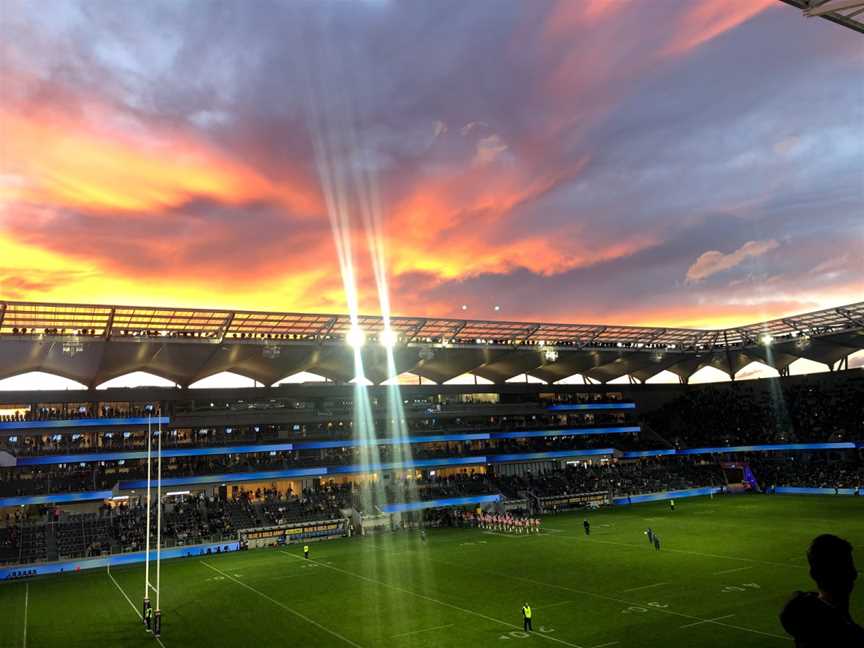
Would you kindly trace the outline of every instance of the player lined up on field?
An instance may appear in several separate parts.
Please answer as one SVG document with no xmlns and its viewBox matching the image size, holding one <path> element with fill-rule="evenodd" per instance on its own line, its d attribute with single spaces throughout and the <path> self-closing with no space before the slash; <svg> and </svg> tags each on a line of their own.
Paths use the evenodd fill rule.
<svg viewBox="0 0 864 648">
<path fill-rule="evenodd" d="M 539 533 L 541 528 L 541 521 L 536 518 L 514 516 L 508 513 L 501 514 L 466 511 L 462 514 L 464 525 L 491 531 L 519 534 L 532 534 Z"/>
</svg>

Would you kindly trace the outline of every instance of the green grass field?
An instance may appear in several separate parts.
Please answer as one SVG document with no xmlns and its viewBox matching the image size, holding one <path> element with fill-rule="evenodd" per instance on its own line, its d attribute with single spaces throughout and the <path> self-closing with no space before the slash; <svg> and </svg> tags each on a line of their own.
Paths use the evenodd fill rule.
<svg viewBox="0 0 864 648">
<path fill-rule="evenodd" d="M 581 514 L 565 514 L 544 519 L 546 532 L 539 536 L 503 536 L 475 530 L 432 531 L 424 544 L 414 533 L 312 544 L 312 560 L 304 561 L 299 546 L 164 562 L 162 571 L 164 647 L 265 646 L 352 646 L 433 647 L 530 645 L 632 648 L 689 646 L 728 648 L 790 646 L 776 615 L 793 589 L 811 589 L 803 554 L 810 539 L 821 532 L 833 532 L 848 538 L 857 547 L 859 563 L 864 563 L 864 500 L 853 498 L 745 496 L 681 501 L 673 514 L 663 502 L 593 513 L 591 538 L 584 537 Z M 0 584 L 0 645 L 4 647 L 153 646 L 156 641 L 143 630 L 137 615 L 143 589 L 143 565 Z M 522 634 L 520 606 L 526 600 L 534 607 L 534 634 Z M 650 548 L 643 532 L 647 525 L 657 530 L 664 545 L 659 553 Z M 853 614 L 864 618 L 864 584 L 855 594 Z"/>
</svg>

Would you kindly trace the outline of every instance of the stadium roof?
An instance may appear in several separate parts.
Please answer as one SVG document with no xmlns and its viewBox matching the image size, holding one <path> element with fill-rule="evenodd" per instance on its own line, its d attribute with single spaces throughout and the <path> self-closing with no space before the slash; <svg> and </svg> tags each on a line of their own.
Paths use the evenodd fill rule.
<svg viewBox="0 0 864 648">
<path fill-rule="evenodd" d="M 147 371 L 170 379 L 184 386 L 221 371 L 233 371 L 268 385 L 299 371 L 313 372 L 341 383 L 354 378 L 354 353 L 344 339 L 353 326 L 350 316 L 341 315 L 21 302 L 0 302 L 0 378 L 38 370 L 57 374 L 94 387 L 107 380 L 134 371 Z M 800 357 L 831 364 L 864 347 L 864 301 L 859 303 L 725 329 L 703 330 L 699 329 L 410 317 L 391 317 L 390 326 L 399 337 L 394 353 L 397 374 L 408 371 L 440 383 L 469 371 L 497 383 L 525 372 L 552 383 L 578 372 L 603 382 L 628 374 L 642 380 L 667 369 L 685 378 L 707 364 L 732 375 L 755 359 L 782 370 Z M 363 315 L 356 320 L 368 340 L 362 352 L 365 376 L 377 384 L 388 378 L 386 351 L 376 342 L 386 327 L 383 317 Z"/>
<path fill-rule="evenodd" d="M 864 0 L 781 0 L 787 4 L 801 9 L 806 17 L 820 17 L 853 30 L 864 33 Z"/>
</svg>

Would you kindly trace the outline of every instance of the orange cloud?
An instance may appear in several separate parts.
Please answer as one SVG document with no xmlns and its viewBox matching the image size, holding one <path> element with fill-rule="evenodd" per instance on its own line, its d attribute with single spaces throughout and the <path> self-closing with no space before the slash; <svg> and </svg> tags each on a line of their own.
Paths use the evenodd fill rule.
<svg viewBox="0 0 864 648">
<path fill-rule="evenodd" d="M 394 208 L 387 230 L 390 267 L 394 273 L 424 272 L 443 280 L 470 277 L 485 273 L 505 273 L 522 267 L 540 275 L 549 275 L 629 255 L 656 243 L 656 239 L 644 232 L 635 232 L 629 237 L 604 243 L 597 240 L 592 233 L 585 234 L 578 223 L 535 232 L 516 219 L 515 210 L 540 198 L 564 180 L 574 178 L 587 165 L 587 157 L 576 162 L 563 174 L 533 178 L 532 170 L 524 170 L 515 165 L 502 165 L 492 169 L 475 167 L 421 181 L 415 191 Z"/>
<path fill-rule="evenodd" d="M 179 206 L 191 200 L 204 198 L 228 204 L 239 204 L 259 200 L 279 201 L 296 214 L 319 213 L 320 205 L 317 190 L 288 181 L 276 182 L 235 161 L 188 134 L 151 126 L 144 128 L 103 107 L 90 105 L 87 119 L 63 114 L 49 107 L 34 113 L 0 111 L 4 151 L 0 171 L 0 202 L 19 201 L 85 210 L 91 213 L 137 213 L 151 215 Z M 124 123 L 122 128 L 109 126 Z"/>
<path fill-rule="evenodd" d="M 678 55 L 705 43 L 727 31 L 740 25 L 769 7 L 778 5 L 777 0 L 748 0 L 744 2 L 729 2 L 725 0 L 702 0 L 698 2 L 688 3 L 675 24 L 673 35 L 663 53 L 670 55 Z"/>
</svg>

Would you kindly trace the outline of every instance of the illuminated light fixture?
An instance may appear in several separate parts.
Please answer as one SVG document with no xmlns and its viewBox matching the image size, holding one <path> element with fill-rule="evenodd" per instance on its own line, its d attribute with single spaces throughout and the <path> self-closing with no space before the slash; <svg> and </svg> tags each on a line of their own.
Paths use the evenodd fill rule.
<svg viewBox="0 0 864 648">
<path fill-rule="evenodd" d="M 496 312 L 501 310 L 501 306 L 499 305 L 495 305 L 493 308 L 494 312 L 495 310 Z"/>
<path fill-rule="evenodd" d="M 461 310 L 466 311 L 468 309 L 468 305 L 466 304 L 462 304 L 461 306 Z"/>
<path fill-rule="evenodd" d="M 346 334 L 345 338 L 348 345 L 355 349 L 359 349 L 364 346 L 366 339 L 365 334 L 362 329 L 354 325 Z"/>
<path fill-rule="evenodd" d="M 397 345 L 398 339 L 398 334 L 390 328 L 384 329 L 379 336 L 379 342 L 382 346 L 386 348 L 391 349 Z"/>
<path fill-rule="evenodd" d="M 758 340 L 765 346 L 769 346 L 773 343 L 774 339 L 769 333 L 764 333 Z"/>
<path fill-rule="evenodd" d="M 167 492 L 165 496 L 167 497 L 178 496 L 184 496 L 189 495 L 192 493 L 188 490 L 185 490 L 181 491 L 177 491 Z"/>
<path fill-rule="evenodd" d="M 115 496 L 111 497 L 112 502 L 113 501 L 125 501 L 129 500 L 129 496 L 124 495 L 122 496 Z M 134 493 L 134 491 L 131 492 Z"/>
<path fill-rule="evenodd" d="M 548 349 L 544 351 L 544 356 L 545 360 L 549 362 L 556 362 L 559 356 L 558 352 L 552 349 Z"/>
</svg>

